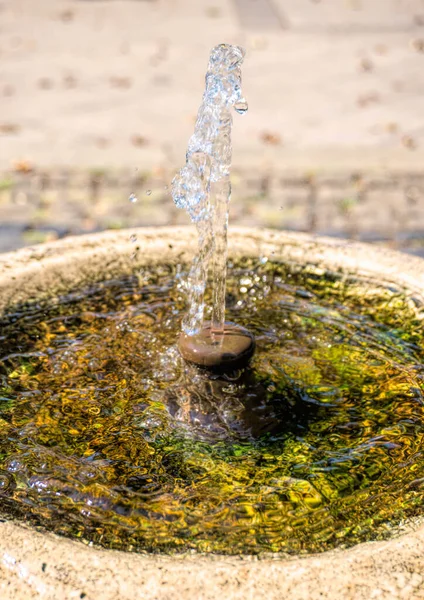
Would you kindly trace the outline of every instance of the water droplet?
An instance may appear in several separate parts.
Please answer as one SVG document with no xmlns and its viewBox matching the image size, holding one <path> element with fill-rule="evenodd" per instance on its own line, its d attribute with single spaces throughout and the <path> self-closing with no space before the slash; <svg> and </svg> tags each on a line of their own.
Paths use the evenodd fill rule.
<svg viewBox="0 0 424 600">
<path fill-rule="evenodd" d="M 134 193 L 131 193 L 129 197 L 129 201 L 132 203 L 136 203 L 138 199 Z"/>
<path fill-rule="evenodd" d="M 236 112 L 243 115 L 244 114 L 248 111 L 248 105 L 245 99 L 241 99 L 233 105 Z"/>
<path fill-rule="evenodd" d="M 137 241 L 137 236 L 136 234 L 132 234 L 130 237 L 130 241 L 134 243 Z"/>
<path fill-rule="evenodd" d="M 167 185 L 165 185 L 164 188 L 166 190 L 168 190 L 169 186 Z"/>
<path fill-rule="evenodd" d="M 146 195 L 149 196 L 152 194 L 152 189 L 151 191 L 150 189 L 146 191 Z"/>
</svg>

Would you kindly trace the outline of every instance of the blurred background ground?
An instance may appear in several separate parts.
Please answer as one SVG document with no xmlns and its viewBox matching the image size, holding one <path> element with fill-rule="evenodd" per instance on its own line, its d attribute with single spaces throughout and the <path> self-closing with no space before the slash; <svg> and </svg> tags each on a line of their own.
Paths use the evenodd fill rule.
<svg viewBox="0 0 424 600">
<path fill-rule="evenodd" d="M 424 255 L 424 0 L 0 0 L 0 252 L 72 233 L 130 226 L 187 222 L 187 217 L 174 208 L 167 187 L 176 169 L 181 166 L 203 90 L 203 80 L 210 48 L 220 42 L 241 44 L 248 50 L 244 66 L 244 92 L 249 104 L 248 114 L 234 117 L 234 189 L 231 218 L 233 223 L 274 226 L 387 243 Z M 134 204 L 127 201 L 131 193 L 139 198 Z"/>
</svg>

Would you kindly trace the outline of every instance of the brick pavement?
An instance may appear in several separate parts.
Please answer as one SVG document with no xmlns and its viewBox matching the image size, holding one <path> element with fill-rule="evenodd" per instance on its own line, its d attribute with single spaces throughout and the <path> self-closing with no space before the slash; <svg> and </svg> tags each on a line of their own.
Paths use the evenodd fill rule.
<svg viewBox="0 0 424 600">
<path fill-rule="evenodd" d="M 203 89 L 203 78 L 210 47 L 222 41 L 243 44 L 248 52 L 244 67 L 244 89 L 250 108 L 247 116 L 234 119 L 234 165 L 236 170 L 232 222 L 264 224 L 360 237 L 382 237 L 400 245 L 405 239 L 422 239 L 422 175 L 424 160 L 424 124 L 422 106 L 424 87 L 424 4 L 423 0 L 136 0 L 0 0 L 0 250 L 71 231 L 185 220 L 171 208 L 157 212 L 158 192 L 129 212 L 126 199 L 139 176 L 161 180 L 159 190 L 181 164 Z M 119 172 L 119 186 L 99 184 L 100 201 L 89 201 L 96 188 L 94 173 Z M 20 178 L 25 169 L 33 169 L 25 184 L 37 187 L 61 174 L 38 195 L 23 190 Z M 74 186 L 75 177 L 84 183 Z M 65 183 L 72 171 L 72 182 Z"/>
<path fill-rule="evenodd" d="M 420 172 L 364 173 L 359 172 L 331 173 L 269 170 L 260 173 L 235 168 L 232 179 L 231 223 L 281 228 L 362 240 L 388 243 L 393 247 L 424 255 L 424 174 Z M 0 227 L 0 252 L 18 247 L 67 235 L 113 228 L 160 225 L 188 223 L 186 212 L 176 209 L 170 195 L 169 186 L 173 171 L 135 172 L 127 169 L 85 171 L 64 169 L 11 173 L 0 184 L 0 212 L 2 216 Z M 134 204 L 128 200 L 132 193 L 139 199 Z"/>
</svg>

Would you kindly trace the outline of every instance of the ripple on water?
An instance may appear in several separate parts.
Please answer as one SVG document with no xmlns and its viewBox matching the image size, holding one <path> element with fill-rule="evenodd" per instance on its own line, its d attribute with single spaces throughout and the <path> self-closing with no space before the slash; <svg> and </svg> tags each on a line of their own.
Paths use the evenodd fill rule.
<svg viewBox="0 0 424 600">
<path fill-rule="evenodd" d="M 0 370 L 0 481 L 1 511 L 65 534 L 120 549 L 164 551 L 191 549 L 229 553 L 255 553 L 264 551 L 313 552 L 388 536 L 404 518 L 419 513 L 424 489 L 423 422 L 424 375 L 422 314 L 399 290 L 353 279 L 345 281 L 333 274 L 323 275 L 311 269 L 295 272 L 269 261 L 245 261 L 231 267 L 227 293 L 228 319 L 247 325 L 257 338 L 257 353 L 250 369 L 222 377 L 208 375 L 182 362 L 175 345 L 183 311 L 181 273 L 165 265 L 157 274 L 144 272 L 137 278 L 108 282 L 62 299 L 58 305 L 24 310 L 3 319 Z"/>
</svg>

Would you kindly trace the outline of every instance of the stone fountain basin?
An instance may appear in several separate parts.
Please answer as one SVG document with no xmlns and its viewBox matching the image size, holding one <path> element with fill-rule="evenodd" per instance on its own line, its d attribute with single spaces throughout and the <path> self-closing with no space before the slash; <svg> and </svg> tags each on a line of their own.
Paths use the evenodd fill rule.
<svg viewBox="0 0 424 600">
<path fill-rule="evenodd" d="M 20 523 L 3 520 L 0 524 L 0 599 L 5 600 L 62 600 L 84 598 L 88 600 L 145 600 L 274 599 L 313 600 L 335 599 L 424 599 L 424 526 L 416 522 L 404 525 L 405 533 L 389 541 L 360 544 L 349 550 L 334 551 L 307 557 L 229 557 L 191 554 L 172 556 L 132 554 L 91 547 L 48 533 L 31 529 Z M 143 229 L 81 236 L 0 255 L 0 315 L 17 305 L 40 299 L 49 299 L 90 283 L 132 273 L 142 266 L 190 261 L 196 249 L 196 236 L 192 227 Z M 346 274 L 359 275 L 387 284 L 395 284 L 424 304 L 424 260 L 384 249 L 345 241 L 265 230 L 237 228 L 230 231 L 230 256 L 268 257 L 273 260 L 313 265 Z M 129 242 L 129 236 L 136 233 L 138 240 L 136 244 Z M 132 258 L 136 246 L 140 247 L 136 258 Z"/>
</svg>

